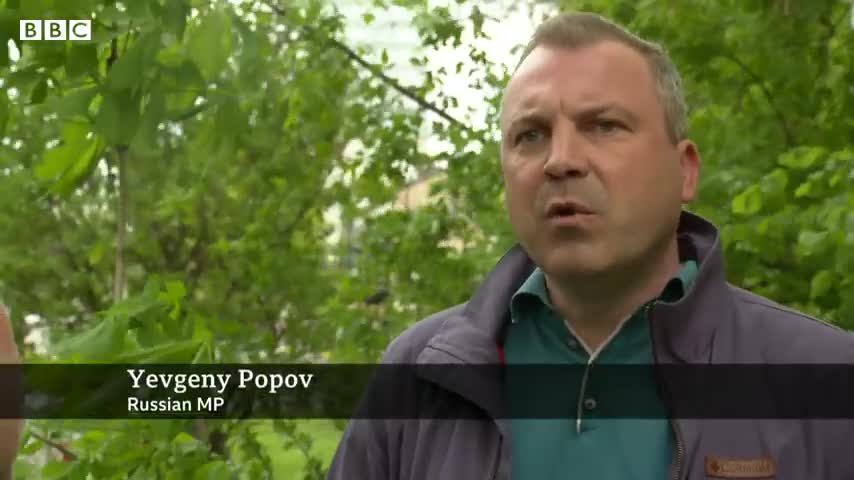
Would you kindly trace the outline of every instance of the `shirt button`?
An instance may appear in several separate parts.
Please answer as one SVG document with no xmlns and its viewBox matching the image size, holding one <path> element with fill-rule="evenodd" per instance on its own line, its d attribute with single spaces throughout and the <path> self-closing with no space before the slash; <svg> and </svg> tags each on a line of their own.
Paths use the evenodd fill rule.
<svg viewBox="0 0 854 480">
<path fill-rule="evenodd" d="M 596 400 L 591 397 L 589 397 L 584 400 L 584 407 L 588 410 L 593 410 L 596 408 L 597 404 Z"/>
<path fill-rule="evenodd" d="M 574 350 L 578 348 L 579 346 L 578 342 L 577 340 L 573 338 L 569 338 L 568 342 L 567 343 L 569 347 L 569 348 Z"/>
</svg>

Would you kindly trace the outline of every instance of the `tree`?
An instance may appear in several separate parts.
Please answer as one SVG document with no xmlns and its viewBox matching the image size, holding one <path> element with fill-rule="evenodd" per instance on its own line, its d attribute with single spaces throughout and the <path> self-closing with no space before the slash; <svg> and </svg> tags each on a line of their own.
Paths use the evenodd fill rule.
<svg viewBox="0 0 854 480">
<path fill-rule="evenodd" d="M 854 286 L 849 275 L 854 257 L 850 252 L 852 198 L 848 184 L 854 163 L 851 141 L 854 125 L 843 113 L 854 107 L 850 93 L 854 80 L 854 62 L 847 47 L 854 35 L 847 21 L 851 7 L 842 2 L 822 1 L 807 5 L 794 2 L 741 1 L 672 3 L 647 1 L 643 2 L 573 2 L 614 17 L 642 35 L 666 44 L 682 72 L 692 112 L 690 133 L 698 142 L 705 159 L 697 210 L 722 226 L 731 282 L 801 310 L 854 330 Z"/>
<path fill-rule="evenodd" d="M 424 315 L 463 301 L 513 240 L 503 209 L 496 122 L 500 89 L 509 76 L 476 47 L 458 67 L 482 92 L 489 108 L 485 120 L 460 115 L 441 81 L 453 72 L 425 71 L 421 84 L 407 85 L 387 73 L 388 57 L 376 62 L 342 40 L 343 20 L 327 2 L 108 0 L 0 0 L 0 40 L 14 44 L 13 58 L 0 57 L 0 174 L 0 298 L 10 306 L 20 339 L 38 329 L 48 333 L 45 351 L 28 350 L 28 361 L 79 362 L 219 362 L 374 361 L 391 338 Z M 847 4 L 826 1 L 807 8 L 787 2 L 697 0 L 684 5 L 656 0 L 564 2 L 562 8 L 588 9 L 612 16 L 637 32 L 667 45 L 684 75 L 692 111 L 691 131 L 706 159 L 697 211 L 723 226 L 731 281 L 782 302 L 854 329 L 854 288 L 851 283 L 854 201 L 847 187 L 852 175 L 852 70 Z M 332 447 L 318 453 L 316 441 L 333 446 L 337 433 L 327 424 L 281 421 L 176 421 L 29 421 L 17 472 L 20 478 L 176 478 L 280 478 L 284 472 L 320 479 Z M 484 36 L 485 3 L 469 1 L 446 7 L 415 0 L 377 1 L 366 7 L 365 23 L 395 5 L 409 10 L 426 52 L 411 60 L 418 67 L 437 49 Z M 32 18 L 93 18 L 91 42 L 20 42 L 17 20 Z M 412 211 L 388 208 L 413 172 L 434 173 L 436 201 Z M 352 235 L 330 244 L 324 213 L 338 207 L 342 223 L 356 225 Z M 419 135 L 425 125 L 451 146 L 433 157 L 418 149 Z"/>
</svg>

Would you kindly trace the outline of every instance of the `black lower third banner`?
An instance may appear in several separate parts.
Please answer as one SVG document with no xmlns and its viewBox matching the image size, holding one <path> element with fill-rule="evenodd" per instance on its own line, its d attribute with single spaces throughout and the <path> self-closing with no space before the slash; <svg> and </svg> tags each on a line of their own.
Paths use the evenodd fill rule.
<svg viewBox="0 0 854 480">
<path fill-rule="evenodd" d="M 371 418 L 375 419 L 462 418 L 576 418 L 580 404 L 596 407 L 583 409 L 584 418 L 701 418 L 762 419 L 775 418 L 854 419 L 854 366 L 850 365 L 596 365 L 585 371 L 585 366 L 545 365 L 497 365 L 235 364 L 198 365 L 37 364 L 0 366 L 0 418 L 130 419 L 135 418 Z"/>
</svg>

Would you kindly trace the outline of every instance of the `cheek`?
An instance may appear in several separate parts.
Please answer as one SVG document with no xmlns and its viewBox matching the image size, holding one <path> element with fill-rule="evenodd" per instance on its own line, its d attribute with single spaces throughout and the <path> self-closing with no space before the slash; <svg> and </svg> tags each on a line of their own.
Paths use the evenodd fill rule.
<svg viewBox="0 0 854 480">
<path fill-rule="evenodd" d="M 513 223 L 520 224 L 530 224 L 535 214 L 537 194 L 539 190 L 540 183 L 530 172 L 526 172 L 521 169 L 516 169 L 511 171 L 506 171 L 504 176 L 505 186 L 505 203 L 507 211 L 511 217 Z"/>
<path fill-rule="evenodd" d="M 601 171 L 601 179 L 611 199 L 627 208 L 634 210 L 648 210 L 651 204 L 658 205 L 663 201 L 667 201 L 678 189 L 680 181 L 673 168 L 666 159 L 666 154 L 659 149 L 652 149 L 647 147 L 628 149 L 619 155 L 620 161 L 614 162 L 605 162 Z"/>
<path fill-rule="evenodd" d="M 538 183 L 522 176 L 516 176 L 507 184 L 508 196 L 511 202 L 509 206 L 518 213 L 530 215 L 535 207 L 536 198 L 539 187 Z"/>
<path fill-rule="evenodd" d="M 610 205 L 614 210 L 614 226 L 618 231 L 645 232 L 656 231 L 663 221 L 671 217 L 675 209 L 681 208 L 679 181 L 662 162 L 650 162 L 648 168 L 630 168 L 613 173 L 609 180 L 610 184 L 606 187 L 610 198 Z"/>
</svg>

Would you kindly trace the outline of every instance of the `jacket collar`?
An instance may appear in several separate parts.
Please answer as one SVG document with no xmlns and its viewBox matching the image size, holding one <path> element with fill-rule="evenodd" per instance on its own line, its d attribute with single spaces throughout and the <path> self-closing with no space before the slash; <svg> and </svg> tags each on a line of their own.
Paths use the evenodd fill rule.
<svg viewBox="0 0 854 480">
<path fill-rule="evenodd" d="M 680 255 L 693 257 L 698 262 L 698 272 L 693 284 L 682 298 L 674 303 L 657 302 L 649 313 L 657 362 L 663 363 L 709 363 L 717 324 L 733 316 L 734 306 L 726 280 L 723 252 L 719 231 L 712 223 L 696 214 L 682 211 L 678 228 Z M 520 245 L 516 244 L 501 259 L 463 309 L 459 315 L 448 318 L 418 357 L 417 363 L 499 363 L 496 345 L 501 342 L 504 328 L 509 322 L 510 314 L 509 304 L 512 296 L 536 266 Z"/>
<path fill-rule="evenodd" d="M 695 214 L 682 212 L 678 231 L 680 255 L 694 257 L 698 264 L 698 272 L 692 285 L 681 299 L 672 303 L 656 302 L 649 314 L 657 363 L 711 363 L 715 334 L 721 324 L 728 322 L 735 316 L 735 304 L 730 287 L 727 283 L 722 241 L 718 229 L 709 221 Z"/>
</svg>

